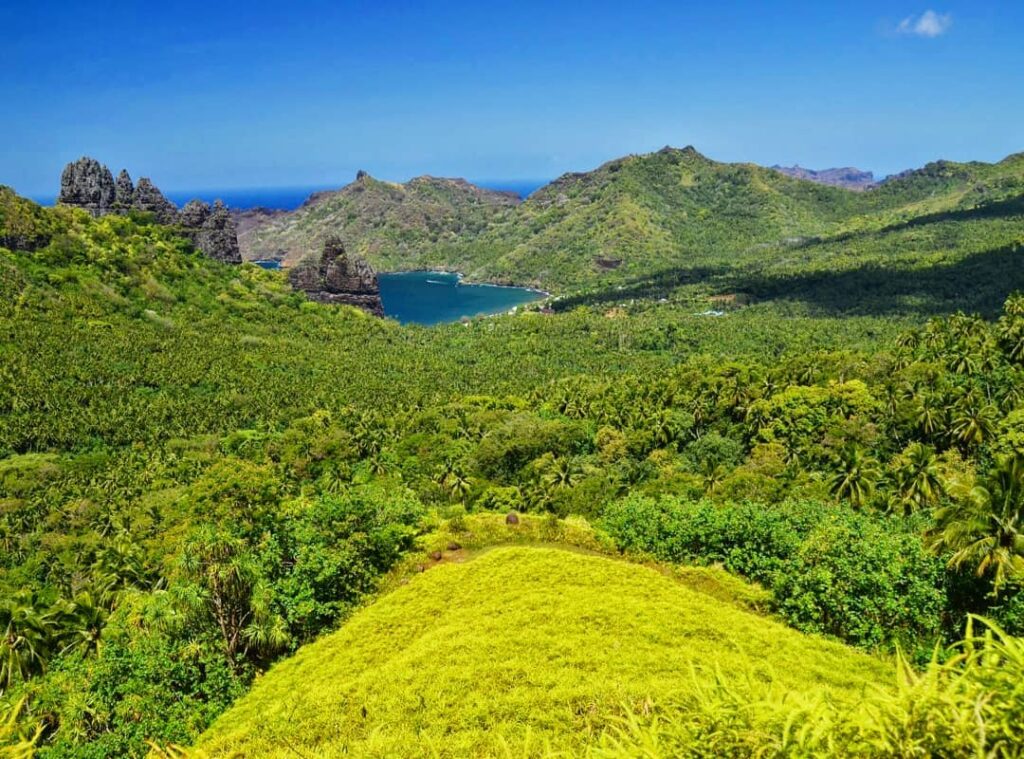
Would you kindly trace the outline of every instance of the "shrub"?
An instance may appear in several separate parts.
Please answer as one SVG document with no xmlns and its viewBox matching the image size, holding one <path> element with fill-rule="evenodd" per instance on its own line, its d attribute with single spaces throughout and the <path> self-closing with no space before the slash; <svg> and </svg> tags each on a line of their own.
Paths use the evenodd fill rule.
<svg viewBox="0 0 1024 759">
<path fill-rule="evenodd" d="M 717 563 L 773 590 L 775 610 L 798 629 L 829 635 L 862 647 L 890 646 L 899 641 L 911 646 L 931 647 L 939 635 L 948 602 L 944 592 L 944 570 L 942 560 L 927 553 L 918 534 L 901 519 L 864 514 L 813 501 L 784 503 L 777 505 L 693 502 L 665 496 L 659 500 L 631 495 L 609 507 L 601 523 L 623 551 L 637 552 L 674 562 Z"/>
</svg>

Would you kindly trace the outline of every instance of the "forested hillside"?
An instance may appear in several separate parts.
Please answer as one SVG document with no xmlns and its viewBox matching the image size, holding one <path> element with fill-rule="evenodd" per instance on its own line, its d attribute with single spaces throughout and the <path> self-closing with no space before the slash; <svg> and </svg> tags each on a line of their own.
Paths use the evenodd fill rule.
<svg viewBox="0 0 1024 759">
<path fill-rule="evenodd" d="M 690 147 L 616 159 L 590 172 L 568 174 L 537 191 L 519 206 L 472 186 L 447 180 L 415 180 L 402 187 L 364 178 L 333 195 L 255 227 L 248 244 L 251 258 L 285 252 L 290 260 L 315 250 L 326 234 L 340 233 L 380 270 L 400 270 L 435 267 L 462 271 L 469 279 L 529 284 L 560 293 L 578 294 L 582 290 L 632 285 L 667 271 L 681 276 L 728 272 L 754 264 L 791 265 L 795 254 L 800 268 L 822 243 L 842 250 L 844 266 L 875 265 L 896 246 L 916 262 L 934 241 L 922 239 L 923 251 L 894 234 L 908 226 L 929 225 L 962 216 L 985 219 L 1013 217 L 1020 221 L 1021 207 L 1013 202 L 1024 193 L 1024 156 L 1016 154 L 996 164 L 936 162 L 861 192 L 815 184 L 751 164 L 719 164 Z M 986 252 L 1019 241 L 1021 232 L 992 229 L 983 233 Z M 946 240 L 945 254 L 961 257 L 969 253 Z M 834 266 L 827 256 L 817 256 L 810 268 Z"/>
<path fill-rule="evenodd" d="M 686 150 L 607 165 L 593 177 L 569 177 L 510 213 L 552 217 L 542 227 L 585 246 L 571 209 L 628 208 L 627 195 L 643 196 L 646 208 L 682 197 L 663 217 L 678 220 L 707 206 L 705 252 L 727 237 L 746 246 L 724 270 L 672 267 L 559 301 L 556 313 L 525 313 L 432 328 L 405 327 L 352 309 L 307 302 L 277 272 L 211 261 L 175 230 L 142 213 L 97 218 L 70 208 L 45 209 L 0 189 L 0 677 L 0 746 L 35 744 L 42 756 L 141 756 L 155 743 L 190 745 L 274 662 L 296 652 L 308 663 L 310 642 L 340 626 L 343 641 L 376 615 L 405 615 L 446 597 L 451 577 L 486 577 L 495 563 L 444 568 L 461 551 L 507 541 L 509 513 L 523 543 L 555 543 L 686 574 L 701 600 L 669 587 L 657 618 L 673 619 L 717 598 L 724 628 L 742 606 L 744 625 L 776 631 L 799 648 L 840 651 L 868 679 L 882 692 L 863 715 L 825 698 L 800 746 L 810 753 L 914 755 L 1021 754 L 1020 636 L 1024 631 L 1024 296 L 1011 294 L 1020 283 L 1018 158 L 996 166 L 940 165 L 857 195 L 746 167 L 721 168 Z M 743 755 L 765 747 L 784 755 L 794 711 L 747 711 L 745 702 L 792 704 L 803 684 L 766 692 L 729 658 L 728 635 L 711 619 L 699 632 L 720 675 L 679 691 L 634 682 L 623 701 L 595 718 L 586 748 L 627 757 L 654 740 L 673 756 L 719 742 Z M 760 223 L 735 204 L 735 180 L 772 200 L 761 215 L 773 236 L 814 228 L 816 237 L 755 248 Z M 602 686 L 602 662 L 553 708 L 588 721 L 590 699 L 615 700 Z M 593 565 L 539 559 L 530 580 L 557 602 L 562 580 Z M 549 714 L 526 695 L 514 737 Z M 440 734 L 464 729 L 457 710 L 436 709 Z M 510 609 L 525 625 L 545 612 L 532 600 Z M 704 694 L 710 713 L 756 717 L 704 721 L 692 707 Z M 699 233 L 686 224 L 656 227 L 677 242 Z M 379 662 L 368 651 L 345 649 L 371 674 Z M 892 688 L 895 653 L 902 655 L 902 687 Z M 702 178 L 681 194 L 667 191 L 690 175 Z M 616 581 L 641 570 L 615 563 Z M 565 602 L 586 607 L 590 587 Z M 980 614 L 1004 631 L 984 635 Z M 644 231 L 634 250 L 652 252 Z M 506 252 L 493 261 L 529 261 Z"/>
<path fill-rule="evenodd" d="M 515 207 L 519 201 L 517 195 L 483 189 L 463 180 L 428 177 L 417 177 L 404 184 L 381 181 L 361 172 L 355 181 L 338 191 L 316 193 L 294 212 L 253 218 L 239 237 L 246 259 L 277 259 L 293 265 L 306 256 L 320 253 L 325 240 L 333 235 L 340 236 L 355 253 L 371 259 L 375 266 L 386 270 L 423 268 L 429 266 L 452 266 L 448 259 L 463 241 L 477 236 L 492 219 Z"/>
</svg>

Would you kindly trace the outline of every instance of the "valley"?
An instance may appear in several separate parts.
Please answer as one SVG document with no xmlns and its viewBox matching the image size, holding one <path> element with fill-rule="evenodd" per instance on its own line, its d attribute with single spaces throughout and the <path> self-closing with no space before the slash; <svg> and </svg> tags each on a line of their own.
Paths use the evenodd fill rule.
<svg viewBox="0 0 1024 759">
<path fill-rule="evenodd" d="M 47 756 L 377 755 L 634 756 L 653 742 L 664 756 L 694 755 L 711 741 L 723 755 L 892 755 L 964 753 L 999 745 L 1016 755 L 1023 609 L 1018 520 L 1024 483 L 1021 433 L 1024 160 L 1014 155 L 997 164 L 938 162 L 861 192 L 820 185 L 750 165 L 717 164 L 691 149 L 669 149 L 565 176 L 522 201 L 450 180 L 415 180 L 399 187 L 368 177 L 249 227 L 157 206 L 95 207 L 92 198 L 47 209 L 0 188 L 0 583 L 2 747 Z M 425 268 L 474 273 L 472 280 L 550 286 L 552 297 L 484 286 L 516 299 L 516 313 L 462 319 L 386 318 L 389 278 L 474 294 L 448 274 L 408 274 Z M 225 257 L 236 225 L 241 256 L 284 260 L 283 271 Z M 956 727 L 983 719 L 986 735 Z"/>
</svg>

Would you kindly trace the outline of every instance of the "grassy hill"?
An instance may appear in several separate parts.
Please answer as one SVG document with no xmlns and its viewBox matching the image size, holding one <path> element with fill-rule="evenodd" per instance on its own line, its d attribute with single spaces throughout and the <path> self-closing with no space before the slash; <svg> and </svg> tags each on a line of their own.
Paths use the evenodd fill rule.
<svg viewBox="0 0 1024 759">
<path fill-rule="evenodd" d="M 886 682 L 890 668 L 874 658 L 791 629 L 696 591 L 652 569 L 617 560 L 552 548 L 506 547 L 490 550 L 467 563 L 442 563 L 354 616 L 341 630 L 306 647 L 271 670 L 200 739 L 199 748 L 214 756 L 523 756 L 556 749 L 578 753 L 622 714 L 691 701 L 716 678 L 738 686 L 752 679 L 797 693 L 827 692 L 830 698 L 853 705 L 869 685 Z"/>
<path fill-rule="evenodd" d="M 414 180 L 404 187 L 364 179 L 324 199 L 314 199 L 308 207 L 258 223 L 251 234 L 253 254 L 266 255 L 285 250 L 290 258 L 312 251 L 328 232 L 338 233 L 383 270 L 434 267 L 458 269 L 472 279 L 531 284 L 561 292 L 625 285 L 654 273 L 683 267 L 696 271 L 718 271 L 749 262 L 787 261 L 791 246 L 862 233 L 882 234 L 896 227 L 950 213 L 966 213 L 1024 194 L 1024 154 L 1013 155 L 996 164 L 936 162 L 861 192 L 816 184 L 751 164 L 716 163 L 689 147 L 615 159 L 590 172 L 567 174 L 539 190 L 519 205 L 472 186 L 447 180 Z"/>
</svg>

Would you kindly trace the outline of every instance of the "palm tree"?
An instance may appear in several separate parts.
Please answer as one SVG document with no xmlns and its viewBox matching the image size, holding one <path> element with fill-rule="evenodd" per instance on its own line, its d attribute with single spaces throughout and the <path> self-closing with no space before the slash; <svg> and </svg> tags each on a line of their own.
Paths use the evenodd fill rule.
<svg viewBox="0 0 1024 759">
<path fill-rule="evenodd" d="M 463 501 L 471 490 L 473 483 L 469 476 L 464 473 L 456 459 L 448 456 L 437 469 L 434 480 L 437 485 L 448 494 L 450 498 Z"/>
<path fill-rule="evenodd" d="M 832 477 L 831 490 L 838 500 L 847 500 L 855 507 L 862 507 L 871 496 L 880 475 L 880 470 L 876 461 L 865 453 L 859 446 L 848 446 L 838 460 L 839 471 Z"/>
<path fill-rule="evenodd" d="M 940 429 L 944 428 L 945 420 L 945 416 L 941 408 L 935 405 L 934 401 L 926 396 L 919 399 L 914 412 L 914 423 L 921 433 L 929 437 L 936 435 Z"/>
<path fill-rule="evenodd" d="M 62 653 L 72 650 L 77 650 L 83 653 L 96 653 L 100 650 L 102 631 L 106 624 L 108 613 L 93 597 L 90 593 L 86 592 L 78 595 L 69 603 L 61 616 L 62 638 L 65 642 Z"/>
<path fill-rule="evenodd" d="M 954 408 L 951 431 L 956 441 L 963 447 L 976 447 L 987 441 L 994 429 L 999 414 L 993 405 L 983 404 L 976 398 L 971 396 L 965 396 Z"/>
<path fill-rule="evenodd" d="M 707 459 L 703 462 L 702 477 L 702 485 L 706 493 L 710 495 L 716 493 L 720 488 L 728 472 L 725 466 L 720 463 L 714 463 L 711 459 Z"/>
<path fill-rule="evenodd" d="M 471 479 L 460 470 L 454 469 L 447 478 L 445 485 L 448 492 L 452 498 L 463 502 L 472 489 L 473 484 Z"/>
<path fill-rule="evenodd" d="M 368 468 L 372 475 L 379 477 L 383 477 L 389 474 L 392 470 L 391 462 L 386 455 L 379 453 L 371 457 L 368 461 Z"/>
<path fill-rule="evenodd" d="M 953 551 L 949 563 L 951 567 L 971 566 L 979 576 L 993 574 L 993 591 L 998 592 L 1009 581 L 1024 577 L 1024 456 L 1016 454 L 1000 459 L 993 471 L 978 484 L 964 492 L 959 493 L 952 504 L 936 512 L 935 525 L 929 534 L 929 542 L 935 551 Z"/>
<path fill-rule="evenodd" d="M 54 630 L 51 615 L 39 609 L 36 600 L 31 594 L 21 593 L 0 602 L 0 694 L 19 680 L 24 680 L 43 671 L 49 654 Z"/>
<path fill-rule="evenodd" d="M 938 460 L 933 449 L 920 443 L 911 443 L 896 460 L 897 467 L 894 474 L 894 483 L 895 491 L 890 502 L 890 508 L 896 506 L 906 512 L 933 505 L 941 495 L 944 489 Z"/>
<path fill-rule="evenodd" d="M 974 346 L 962 343 L 957 343 L 953 348 L 949 361 L 949 369 L 955 373 L 959 374 L 972 375 L 978 372 L 979 366 L 979 358 L 974 352 Z"/>
<path fill-rule="evenodd" d="M 649 427 L 651 431 L 655 445 L 662 447 L 666 447 L 675 440 L 676 434 L 672 418 L 670 416 L 669 412 L 661 411 L 656 413 L 649 423 Z"/>
<path fill-rule="evenodd" d="M 1001 346 L 1011 360 L 1019 363 L 1024 362 L 1024 317 L 1024 295 L 1016 294 L 1009 297 L 1004 306 L 1004 315 L 999 321 L 997 330 Z"/>
<path fill-rule="evenodd" d="M 579 478 L 580 470 L 570 459 L 564 457 L 555 459 L 542 477 L 542 482 L 546 487 L 551 489 L 558 488 L 569 488 L 576 484 Z"/>
</svg>

